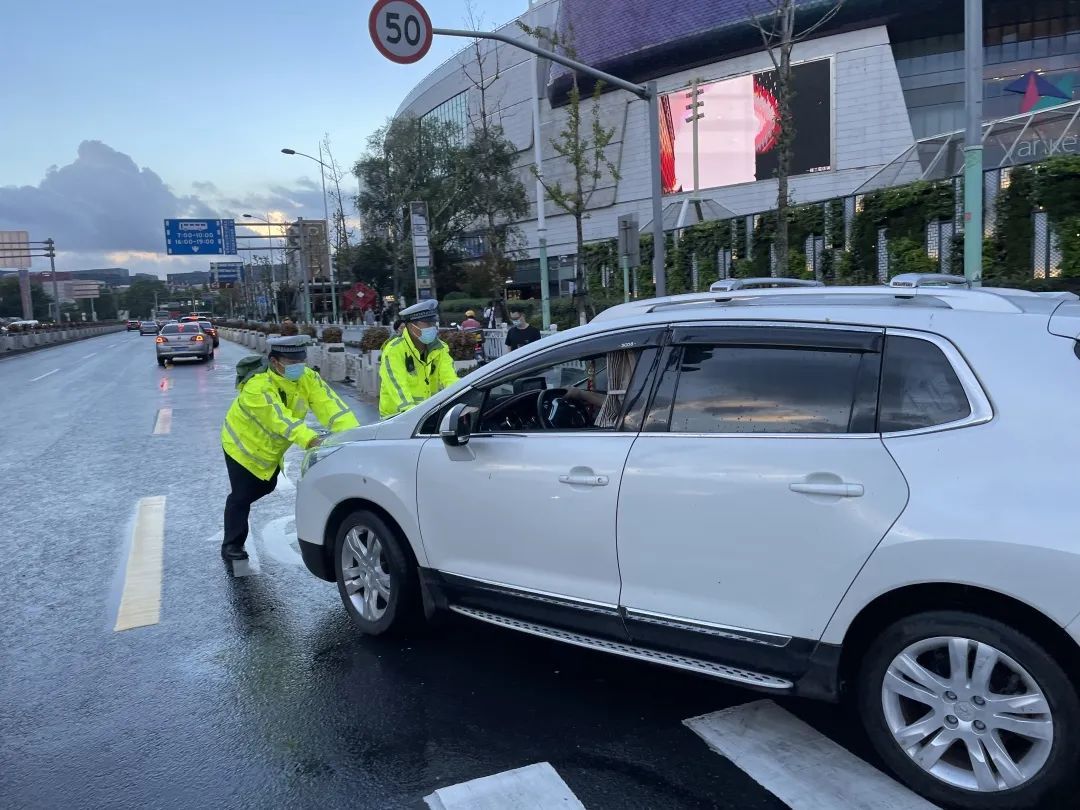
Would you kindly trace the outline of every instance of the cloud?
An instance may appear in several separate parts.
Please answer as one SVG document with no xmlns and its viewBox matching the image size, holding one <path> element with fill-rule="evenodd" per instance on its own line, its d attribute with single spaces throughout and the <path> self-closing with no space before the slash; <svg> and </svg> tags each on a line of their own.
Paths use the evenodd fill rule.
<svg viewBox="0 0 1080 810">
<path fill-rule="evenodd" d="M 215 209 L 197 196 L 177 196 L 152 169 L 138 167 L 131 157 L 99 141 L 85 141 L 79 145 L 77 158 L 68 165 L 50 168 L 38 186 L 0 187 L 0 228 L 26 228 L 39 239 L 52 235 L 61 249 L 71 251 L 108 251 L 127 250 L 151 252 L 162 249 L 162 219 L 169 217 L 208 217 L 217 215 Z"/>
<path fill-rule="evenodd" d="M 324 212 L 320 182 L 303 176 L 290 185 L 278 183 L 248 194 L 226 195 L 213 181 L 190 180 L 191 195 L 178 195 L 151 168 L 140 168 L 130 156 L 94 139 L 81 142 L 74 162 L 49 168 L 38 185 L 0 187 L 0 230 L 29 230 L 33 239 L 56 238 L 60 269 L 76 269 L 99 266 L 123 266 L 135 271 L 161 274 L 206 268 L 207 257 L 171 257 L 164 255 L 163 219 L 190 217 L 235 218 L 241 226 L 243 212 L 277 221 L 291 220 L 297 217 L 321 219 Z"/>
</svg>

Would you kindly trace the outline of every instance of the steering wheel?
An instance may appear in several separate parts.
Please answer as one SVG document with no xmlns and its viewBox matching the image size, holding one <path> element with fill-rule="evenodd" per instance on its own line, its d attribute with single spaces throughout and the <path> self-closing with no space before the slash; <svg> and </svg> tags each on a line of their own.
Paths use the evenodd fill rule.
<svg viewBox="0 0 1080 810">
<path fill-rule="evenodd" d="M 541 425 L 545 430 L 579 429 L 587 428 L 591 423 L 591 419 L 587 410 L 581 403 L 566 399 L 567 389 L 563 388 L 541 390 L 537 398 L 537 414 Z"/>
</svg>

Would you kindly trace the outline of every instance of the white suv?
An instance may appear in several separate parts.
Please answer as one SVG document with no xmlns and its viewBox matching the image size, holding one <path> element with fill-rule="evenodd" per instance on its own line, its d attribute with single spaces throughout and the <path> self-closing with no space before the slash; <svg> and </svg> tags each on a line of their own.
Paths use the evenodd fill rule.
<svg viewBox="0 0 1080 810">
<path fill-rule="evenodd" d="M 356 430 L 306 456 L 297 502 L 297 529 L 305 563 L 315 575 L 337 583 L 347 610 L 364 633 L 385 634 L 443 610 L 571 644 L 675 667 L 775 694 L 854 701 L 876 750 L 899 778 L 934 802 L 966 808 L 1044 807 L 1068 794 L 1080 769 L 1080 499 L 1073 465 L 1080 459 L 1080 301 L 1075 296 L 931 286 L 909 277 L 889 287 L 734 290 L 636 302 L 609 309 L 591 323 L 502 357 L 404 415 Z"/>
</svg>

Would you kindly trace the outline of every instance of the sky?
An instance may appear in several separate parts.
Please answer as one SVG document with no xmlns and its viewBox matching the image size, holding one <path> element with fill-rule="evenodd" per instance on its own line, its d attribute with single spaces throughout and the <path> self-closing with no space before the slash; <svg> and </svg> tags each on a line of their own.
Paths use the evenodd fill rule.
<svg viewBox="0 0 1080 810">
<path fill-rule="evenodd" d="M 369 39 L 367 17 L 374 0 L 345 0 L 229 2 L 225 0 L 5 0 L 0 3 L 0 230 L 30 230 L 32 240 L 56 239 L 59 271 L 114 266 L 159 274 L 207 268 L 207 259 L 164 256 L 163 218 L 215 216 L 240 220 L 243 213 L 270 214 L 273 220 L 324 217 L 318 164 L 280 153 L 284 146 L 317 156 L 320 140 L 328 134 L 336 161 L 347 168 L 362 154 L 367 136 L 393 114 L 408 92 L 467 41 L 437 37 L 428 55 L 419 64 L 399 66 L 380 56 Z M 434 26 L 467 28 L 468 4 L 488 30 L 522 13 L 528 0 L 426 0 Z M 343 181 L 343 194 L 350 198 L 357 190 L 351 175 Z M 33 269 L 48 269 L 39 259 Z"/>
</svg>

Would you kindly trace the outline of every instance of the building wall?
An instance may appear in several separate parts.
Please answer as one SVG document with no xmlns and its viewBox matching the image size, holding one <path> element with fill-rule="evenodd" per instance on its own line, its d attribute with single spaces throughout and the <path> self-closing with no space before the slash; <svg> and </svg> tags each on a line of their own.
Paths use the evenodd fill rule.
<svg viewBox="0 0 1080 810">
<path fill-rule="evenodd" d="M 822 200 L 852 193 L 877 170 L 913 144 L 914 139 L 886 27 L 872 27 L 801 43 L 794 51 L 794 60 L 833 59 L 833 170 L 792 178 L 791 194 L 798 203 Z M 607 155 L 618 168 L 619 180 L 607 177 L 598 185 L 584 229 L 586 241 L 615 237 L 618 215 L 636 212 L 643 227 L 651 218 L 647 105 L 628 92 L 620 91 L 604 93 L 598 102 L 604 126 L 616 129 Z M 534 200 L 531 95 L 536 85 L 533 58 L 524 52 L 507 45 L 482 43 L 480 47 L 489 70 L 498 59 L 499 77 L 488 92 L 488 108 L 520 151 L 520 175 Z M 475 51 L 470 47 L 442 65 L 412 92 L 398 113 L 422 116 L 462 92 L 467 93 L 467 109 L 475 116 L 478 94 L 465 72 L 476 74 Z M 662 77 L 656 82 L 661 93 L 685 88 L 694 79 L 705 81 L 744 75 L 772 68 L 768 53 L 760 52 Z M 771 180 L 700 191 L 697 197 L 713 200 L 736 214 L 756 213 L 776 207 L 776 181 Z M 546 98 L 541 99 L 541 136 L 546 181 L 570 180 L 569 169 L 550 144 L 566 123 L 566 107 L 552 109 Z M 546 207 L 549 251 L 553 256 L 575 252 L 574 221 L 549 202 Z M 559 3 L 553 0 L 522 16 L 528 24 L 554 27 Z M 537 245 L 535 204 L 525 221 L 518 224 L 529 246 Z M 583 102 L 583 119 L 590 122 L 593 101 Z M 666 206 L 687 195 L 665 196 Z M 519 29 L 512 25 L 501 30 L 512 35 Z"/>
</svg>

